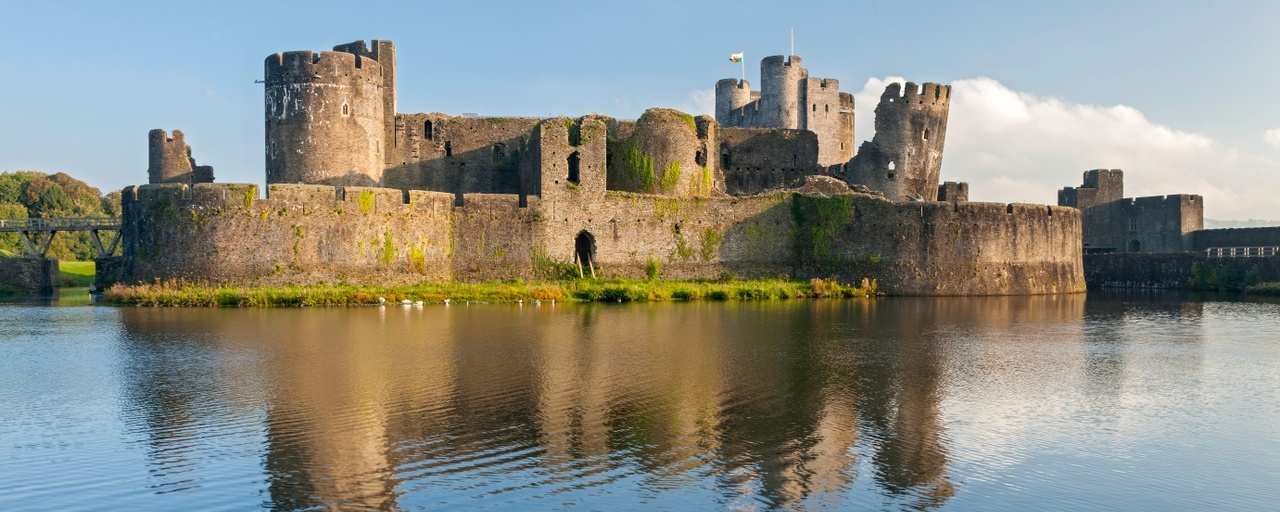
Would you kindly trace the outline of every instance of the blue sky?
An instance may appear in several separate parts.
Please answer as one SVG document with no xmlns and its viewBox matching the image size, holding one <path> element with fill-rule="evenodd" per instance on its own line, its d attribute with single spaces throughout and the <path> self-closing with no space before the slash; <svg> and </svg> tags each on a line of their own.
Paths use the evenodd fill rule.
<svg viewBox="0 0 1280 512">
<path fill-rule="evenodd" d="M 261 182 L 263 171 L 262 62 L 277 51 L 321 49 L 358 39 L 392 39 L 398 46 L 399 111 L 541 116 L 599 113 L 632 119 L 654 105 L 705 111 L 714 80 L 739 74 L 728 54 L 746 51 L 748 80 L 757 85 L 759 58 L 788 52 L 788 30 L 794 26 L 796 49 L 813 76 L 839 78 L 843 90 L 858 93 L 858 139 L 869 138 L 875 97 L 888 79 L 951 83 L 956 89 L 943 167 L 943 179 L 971 181 L 976 200 L 1054 203 L 1056 188 L 1078 184 L 1084 169 L 1125 168 L 1129 194 L 1204 193 L 1209 217 L 1223 219 L 1280 218 L 1269 192 L 1280 189 L 1280 129 L 1280 104 L 1270 92 L 1280 80 L 1279 2 L 1034 2 L 498 2 L 198 2 L 0 2 L 0 67 L 6 70 L 0 85 L 7 111 L 0 118 L 0 170 L 66 171 L 106 190 L 146 180 L 146 132 L 152 128 L 183 129 L 199 163 L 213 165 L 219 181 Z"/>
</svg>

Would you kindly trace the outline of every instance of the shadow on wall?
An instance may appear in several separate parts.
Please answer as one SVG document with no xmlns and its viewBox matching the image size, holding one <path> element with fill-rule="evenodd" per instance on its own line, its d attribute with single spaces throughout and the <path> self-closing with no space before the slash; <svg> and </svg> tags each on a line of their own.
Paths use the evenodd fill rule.
<svg viewBox="0 0 1280 512">
<path fill-rule="evenodd" d="M 483 147 L 463 152 L 448 151 L 446 156 L 408 163 L 386 169 L 383 174 L 383 187 L 407 190 L 421 190 L 459 194 L 469 193 L 520 194 L 520 158 L 525 155 L 522 137 L 513 137 Z"/>
</svg>

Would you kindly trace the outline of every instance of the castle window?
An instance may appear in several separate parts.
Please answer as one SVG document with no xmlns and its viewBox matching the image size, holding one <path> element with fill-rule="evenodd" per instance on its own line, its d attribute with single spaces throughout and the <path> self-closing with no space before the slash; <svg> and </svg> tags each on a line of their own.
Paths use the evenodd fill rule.
<svg viewBox="0 0 1280 512">
<path fill-rule="evenodd" d="M 493 147 L 493 154 L 492 156 L 494 164 L 501 164 L 505 157 L 505 144 L 501 143 L 496 143 Z"/>
<path fill-rule="evenodd" d="M 348 104 L 344 103 L 342 106 L 342 115 L 349 115 L 350 113 Z"/>
<path fill-rule="evenodd" d="M 699 166 L 707 166 L 707 153 L 703 150 L 698 150 L 695 154 L 695 163 Z"/>
<path fill-rule="evenodd" d="M 452 156 L 452 150 L 451 141 L 446 141 L 444 146 L 445 150 L 445 156 L 448 157 Z"/>
<path fill-rule="evenodd" d="M 814 105 L 813 103 L 812 110 L 814 112 L 816 112 L 817 108 L 816 102 Z"/>
<path fill-rule="evenodd" d="M 726 169 L 731 167 L 731 155 L 728 151 L 721 154 L 721 167 Z"/>
<path fill-rule="evenodd" d="M 827 105 L 824 105 L 824 111 L 825 113 L 829 113 L 829 104 L 825 104 Z"/>
<path fill-rule="evenodd" d="M 1138 218 L 1129 218 L 1129 232 L 1138 232 Z"/>
<path fill-rule="evenodd" d="M 429 119 L 424 122 L 424 126 L 423 137 L 427 140 L 432 140 L 433 138 L 432 123 Z"/>
<path fill-rule="evenodd" d="M 792 165 L 794 167 L 798 165 L 798 155 L 793 154 Z"/>
<path fill-rule="evenodd" d="M 922 133 L 922 139 L 924 140 L 928 140 L 929 138 L 929 129 L 925 128 Z"/>
<path fill-rule="evenodd" d="M 569 155 L 567 160 L 568 166 L 568 181 L 576 185 L 580 182 L 580 157 L 579 152 L 575 151 Z"/>
</svg>

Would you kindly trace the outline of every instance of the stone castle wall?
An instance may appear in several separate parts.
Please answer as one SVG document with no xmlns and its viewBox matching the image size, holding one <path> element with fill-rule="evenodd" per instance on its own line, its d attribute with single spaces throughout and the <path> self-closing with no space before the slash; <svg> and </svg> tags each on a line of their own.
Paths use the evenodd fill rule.
<svg viewBox="0 0 1280 512">
<path fill-rule="evenodd" d="M 277 184 L 268 186 L 267 198 L 258 198 L 256 186 L 235 184 L 148 185 L 124 190 L 124 281 L 139 282 L 173 278 L 225 284 L 408 283 L 430 280 L 470 281 L 541 277 L 538 261 L 571 264 L 575 259 L 575 240 L 585 233 L 593 242 L 593 262 L 599 275 L 641 277 L 654 261 L 666 278 L 714 278 L 727 271 L 740 276 L 836 277 L 850 282 L 873 277 L 887 293 L 917 295 L 986 295 L 1081 292 L 1085 283 L 1079 261 L 1079 214 L 1075 209 L 981 203 L 891 203 L 875 196 L 857 195 L 820 198 L 789 194 L 748 197 L 684 198 L 604 191 L 602 177 L 585 178 L 579 188 L 560 187 L 521 204 L 517 195 L 467 194 L 459 208 L 452 193 L 408 192 L 388 189 Z"/>
<path fill-rule="evenodd" d="M 1203 199 L 1200 195 L 1181 194 L 1132 198 L 1123 198 L 1123 172 L 1119 169 L 1097 169 L 1084 172 L 1082 187 L 1066 187 L 1058 191 L 1058 205 L 1079 208 L 1083 213 L 1082 227 L 1084 250 L 1090 253 L 1125 252 L 1165 253 L 1194 250 L 1193 233 L 1203 228 Z"/>
<path fill-rule="evenodd" d="M 820 146 L 817 135 L 812 131 L 750 128 L 721 128 L 719 132 L 719 163 L 723 172 L 726 191 L 731 195 L 752 195 L 771 190 L 796 187 L 805 177 L 819 172 L 818 155 Z"/>
<path fill-rule="evenodd" d="M 1254 228 L 1233 228 L 1198 230 L 1190 233 L 1190 246 L 1188 250 L 1200 251 L 1215 247 L 1271 247 L 1280 246 L 1280 227 L 1256 227 Z"/>
</svg>

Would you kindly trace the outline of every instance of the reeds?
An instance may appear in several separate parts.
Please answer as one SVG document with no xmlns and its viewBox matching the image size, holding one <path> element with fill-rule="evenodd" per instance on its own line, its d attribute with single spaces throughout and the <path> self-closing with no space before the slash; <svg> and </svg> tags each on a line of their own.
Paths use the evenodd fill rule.
<svg viewBox="0 0 1280 512">
<path fill-rule="evenodd" d="M 768 300 L 827 297 L 869 297 L 877 294 L 875 282 L 864 279 L 859 286 L 844 284 L 831 279 L 794 280 L 776 279 L 673 281 L 665 280 L 592 279 L 531 282 L 520 281 L 475 283 L 433 282 L 401 287 L 342 285 L 234 287 L 202 285 L 176 281 L 131 285 L 115 285 L 104 291 L 107 302 L 123 305 L 193 307 L 260 307 L 345 306 L 422 301 L 426 303 L 463 302 L 490 303 L 506 303 L 522 301 L 635 302 L 681 300 Z"/>
</svg>

